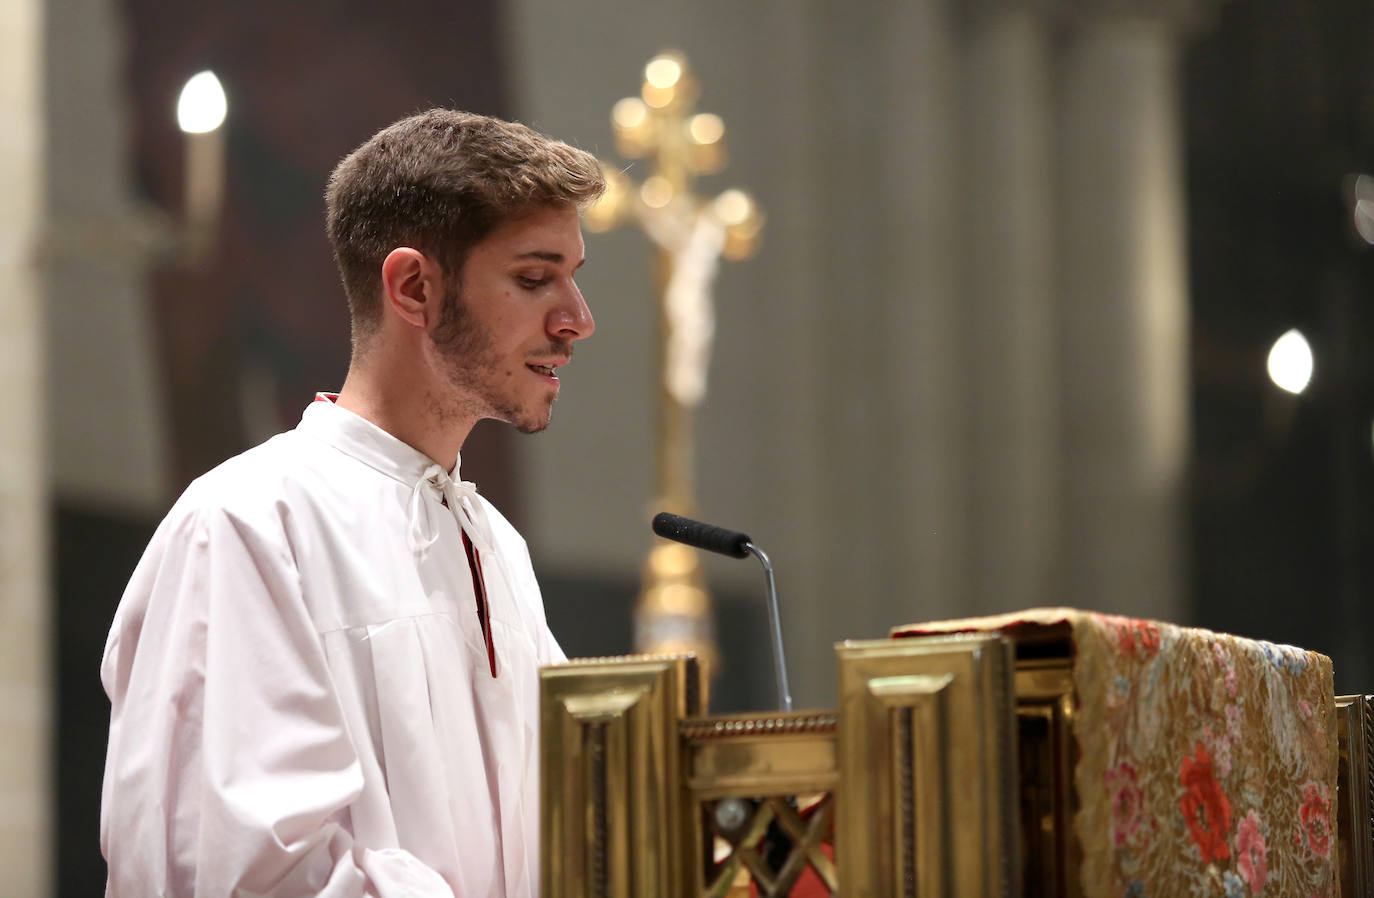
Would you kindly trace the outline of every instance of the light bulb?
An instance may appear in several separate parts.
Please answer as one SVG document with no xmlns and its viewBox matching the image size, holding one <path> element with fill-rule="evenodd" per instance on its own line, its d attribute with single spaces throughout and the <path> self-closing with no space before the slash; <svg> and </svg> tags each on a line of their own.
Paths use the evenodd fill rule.
<svg viewBox="0 0 1374 898">
<path fill-rule="evenodd" d="M 177 108 L 178 125 L 186 133 L 204 133 L 213 131 L 222 125 L 227 113 L 227 99 L 220 82 L 213 72 L 206 70 L 191 77 L 181 91 Z"/>
<path fill-rule="evenodd" d="M 1272 381 L 1283 390 L 1295 394 L 1301 394 L 1309 384 L 1314 368 L 1313 354 L 1306 338 L 1297 329 L 1291 329 L 1285 333 L 1275 342 L 1268 355 L 1267 368 Z"/>
</svg>

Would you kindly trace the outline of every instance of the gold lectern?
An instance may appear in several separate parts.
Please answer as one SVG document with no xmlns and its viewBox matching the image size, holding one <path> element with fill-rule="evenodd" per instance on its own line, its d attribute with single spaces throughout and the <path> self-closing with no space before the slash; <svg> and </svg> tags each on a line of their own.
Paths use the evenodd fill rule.
<svg viewBox="0 0 1374 898">
<path fill-rule="evenodd" d="M 821 895 L 835 893 L 842 878 L 834 858 L 840 856 L 848 895 L 1006 895 L 1018 873 L 1015 821 L 1015 774 L 1011 644 L 997 637 L 957 635 L 918 640 L 851 642 L 838 647 L 842 696 L 838 712 L 703 716 L 695 660 L 688 656 L 599 659 L 545 669 L 543 682 L 544 898 L 595 896 L 726 896 L 753 883 L 762 895 L 788 895 L 805 874 Z"/>
<path fill-rule="evenodd" d="M 592 659 L 544 669 L 542 697 L 544 898 L 841 895 L 862 898 L 949 896 L 1341 895 L 1374 896 L 1374 843 L 1371 839 L 1374 719 L 1367 696 L 1332 696 L 1330 660 L 1313 653 L 1202 631 L 1061 609 L 1046 609 L 998 618 L 898 628 L 898 638 L 837 645 L 839 704 L 835 710 L 711 716 L 701 706 L 699 672 L 692 656 Z"/>
</svg>

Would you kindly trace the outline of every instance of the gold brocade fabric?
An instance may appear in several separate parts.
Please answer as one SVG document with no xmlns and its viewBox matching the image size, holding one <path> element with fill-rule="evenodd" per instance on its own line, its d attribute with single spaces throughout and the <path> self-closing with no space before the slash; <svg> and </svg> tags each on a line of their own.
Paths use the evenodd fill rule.
<svg viewBox="0 0 1374 898">
<path fill-rule="evenodd" d="M 1014 636 L 1028 626 L 1070 624 L 1075 650 L 1074 679 L 1077 701 L 1074 728 L 1080 754 L 1074 777 L 1080 804 L 1076 825 L 1083 851 L 1082 880 L 1085 895 L 1118 898 L 1218 898 L 1335 896 L 1337 739 L 1331 659 L 1314 652 L 1169 624 L 1064 609 L 1038 609 L 1017 614 L 900 628 L 899 634 L 1004 629 Z"/>
</svg>

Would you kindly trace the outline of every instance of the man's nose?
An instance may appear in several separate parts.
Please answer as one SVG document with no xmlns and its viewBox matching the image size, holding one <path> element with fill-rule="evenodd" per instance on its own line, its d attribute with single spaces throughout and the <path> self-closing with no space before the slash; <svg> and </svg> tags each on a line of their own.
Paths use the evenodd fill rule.
<svg viewBox="0 0 1374 898">
<path fill-rule="evenodd" d="M 550 334 L 558 339 L 573 341 L 584 339 L 592 335 L 595 329 L 595 321 L 579 289 L 573 285 L 568 295 L 553 312 L 549 325 Z"/>
</svg>

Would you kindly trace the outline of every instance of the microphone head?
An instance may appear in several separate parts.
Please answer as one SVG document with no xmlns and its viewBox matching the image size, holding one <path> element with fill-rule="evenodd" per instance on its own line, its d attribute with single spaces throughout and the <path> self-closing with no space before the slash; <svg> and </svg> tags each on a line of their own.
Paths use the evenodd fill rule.
<svg viewBox="0 0 1374 898">
<path fill-rule="evenodd" d="M 748 547 L 752 542 L 749 535 L 662 511 L 652 520 L 652 529 L 658 536 L 698 548 L 737 558 L 748 557 Z"/>
</svg>

